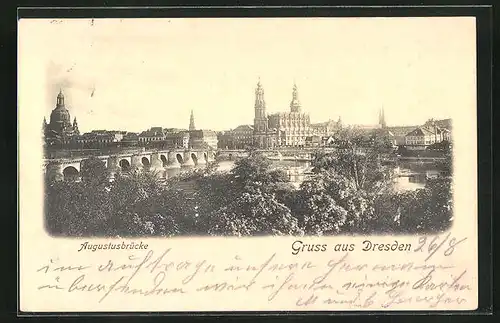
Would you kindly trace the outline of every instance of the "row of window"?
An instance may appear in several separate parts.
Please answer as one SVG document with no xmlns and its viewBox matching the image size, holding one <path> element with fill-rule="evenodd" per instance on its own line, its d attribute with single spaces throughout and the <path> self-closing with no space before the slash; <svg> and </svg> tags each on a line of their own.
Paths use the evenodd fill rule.
<svg viewBox="0 0 500 323">
<path fill-rule="evenodd" d="M 95 143 L 93 142 L 101 143 L 105 143 L 118 142 L 118 140 L 110 139 L 106 139 L 88 140 L 81 140 L 77 139 L 76 142 L 79 143 Z"/>
</svg>

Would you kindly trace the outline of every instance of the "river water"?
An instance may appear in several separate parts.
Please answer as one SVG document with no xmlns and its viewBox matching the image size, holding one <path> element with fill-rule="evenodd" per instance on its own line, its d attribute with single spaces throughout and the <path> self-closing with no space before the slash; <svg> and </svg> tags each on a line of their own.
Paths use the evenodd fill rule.
<svg viewBox="0 0 500 323">
<path fill-rule="evenodd" d="M 437 176 L 438 172 L 431 163 L 411 162 L 402 162 L 395 170 L 394 190 L 402 192 L 400 191 L 414 190 L 425 187 L 426 180 L 427 178 Z M 307 173 L 310 168 L 310 162 L 304 161 L 290 161 L 276 160 L 272 163 L 278 168 L 280 168 L 286 171 L 290 178 L 291 183 L 298 187 L 302 181 L 306 179 L 308 175 Z M 182 173 L 193 169 L 193 167 L 184 167 L 180 168 L 166 169 L 166 177 L 169 178 L 176 176 Z M 234 167 L 234 161 L 220 161 L 218 170 L 222 172 L 229 171 Z"/>
</svg>

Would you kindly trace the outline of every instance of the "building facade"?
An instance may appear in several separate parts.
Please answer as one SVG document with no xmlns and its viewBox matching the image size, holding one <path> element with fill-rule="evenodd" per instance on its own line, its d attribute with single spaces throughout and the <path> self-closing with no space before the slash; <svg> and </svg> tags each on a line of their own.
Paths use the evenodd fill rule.
<svg viewBox="0 0 500 323">
<path fill-rule="evenodd" d="M 435 134 L 426 127 L 420 127 L 408 133 L 405 137 L 405 144 L 408 150 L 425 150 L 429 146 L 436 143 L 436 138 Z"/>
<path fill-rule="evenodd" d="M 167 147 L 178 148 L 182 148 L 186 149 L 189 148 L 190 136 L 190 132 L 186 131 L 178 131 L 180 132 L 176 132 L 166 133 L 165 137 L 166 145 Z"/>
<path fill-rule="evenodd" d="M 433 133 L 435 138 L 435 142 L 439 142 L 446 141 L 451 142 L 451 121 L 450 119 L 440 120 L 429 119 L 423 126 L 424 127 Z"/>
<path fill-rule="evenodd" d="M 227 131 L 221 131 L 217 132 L 217 137 L 218 141 L 217 145 L 219 149 L 234 149 L 234 140 L 233 135 L 231 130 Z"/>
<path fill-rule="evenodd" d="M 195 130 L 189 132 L 189 147 L 197 149 L 198 148 L 204 148 L 217 149 L 217 144 L 218 142 L 217 135 L 214 131 L 210 130 Z"/>
<path fill-rule="evenodd" d="M 153 127 L 149 129 L 140 133 L 138 137 L 139 143 L 145 143 L 159 141 L 164 141 L 165 139 L 165 134 L 162 127 Z"/>
<path fill-rule="evenodd" d="M 241 125 L 230 131 L 232 138 L 233 148 L 236 149 L 245 149 L 251 147 L 253 144 L 253 142 L 254 126 L 248 125 Z"/>
<path fill-rule="evenodd" d="M 415 129 L 409 132 L 405 136 L 405 140 L 404 145 L 410 150 L 425 150 L 429 146 L 437 143 L 446 142 L 452 142 L 451 127 L 451 119 L 440 120 L 436 120 L 430 119 L 421 126 L 415 127 Z"/>
<path fill-rule="evenodd" d="M 255 115 L 254 122 L 253 145 L 259 148 L 269 148 L 287 146 L 302 147 L 306 145 L 306 138 L 312 134 L 309 114 L 305 113 L 301 111 L 301 105 L 298 96 L 298 87 L 294 84 L 289 112 L 276 113 L 269 115 L 266 114 L 266 105 L 264 97 L 264 90 L 259 79 L 255 93 L 255 102 L 254 109 Z"/>
<path fill-rule="evenodd" d="M 105 146 L 111 143 L 116 143 L 121 142 L 126 132 L 120 131 L 93 130 L 89 133 L 85 133 L 81 135 L 74 137 L 74 140 L 78 146 Z"/>
<path fill-rule="evenodd" d="M 330 120 L 326 122 L 311 124 L 311 131 L 312 135 L 321 136 L 331 136 L 336 134 L 343 126 L 341 118 L 339 117 L 337 121 L 331 120 Z"/>
<path fill-rule="evenodd" d="M 394 126 L 387 128 L 394 136 L 396 146 L 402 146 L 406 145 L 406 135 L 417 128 L 419 127 L 417 126 Z"/>
<path fill-rule="evenodd" d="M 122 146 L 126 147 L 130 147 L 137 146 L 139 142 L 139 135 L 138 133 L 130 132 L 126 132 L 123 137 L 122 141 L 121 142 Z"/>
</svg>

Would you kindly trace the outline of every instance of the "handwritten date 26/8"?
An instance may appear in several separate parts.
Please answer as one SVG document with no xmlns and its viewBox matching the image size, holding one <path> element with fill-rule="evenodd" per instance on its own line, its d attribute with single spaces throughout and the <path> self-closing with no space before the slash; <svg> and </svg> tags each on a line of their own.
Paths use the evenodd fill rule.
<svg viewBox="0 0 500 323">
<path fill-rule="evenodd" d="M 429 260 L 438 250 L 442 250 L 443 254 L 446 256 L 450 256 L 455 251 L 457 246 L 461 243 L 465 241 L 467 238 L 458 239 L 454 237 L 451 237 L 451 232 L 445 236 L 425 237 L 420 237 L 418 242 L 418 246 L 414 250 L 414 252 L 428 252 L 428 255 L 425 261 Z"/>
</svg>

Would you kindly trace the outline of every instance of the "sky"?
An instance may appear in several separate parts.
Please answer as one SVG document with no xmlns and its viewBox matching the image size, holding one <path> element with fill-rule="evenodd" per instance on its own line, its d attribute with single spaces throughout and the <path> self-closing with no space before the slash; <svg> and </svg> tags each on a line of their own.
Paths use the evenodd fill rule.
<svg viewBox="0 0 500 323">
<path fill-rule="evenodd" d="M 297 84 L 302 110 L 310 114 L 311 122 L 321 122 L 340 117 L 347 124 L 377 124 L 379 110 L 384 107 L 387 125 L 418 125 L 430 118 L 453 118 L 454 114 L 465 109 L 476 109 L 475 19 L 470 17 L 420 18 L 298 18 L 124 19 L 68 19 L 55 21 L 40 19 L 21 19 L 19 25 L 19 87 L 25 98 L 18 98 L 31 111 L 48 119 L 55 106 L 57 93 L 62 88 L 71 117 L 76 117 L 81 132 L 97 129 L 141 131 L 154 126 L 188 128 L 191 109 L 198 129 L 227 130 L 239 125 L 253 123 L 255 89 L 259 76 L 264 89 L 268 113 L 289 111 L 293 85 Z"/>
</svg>

